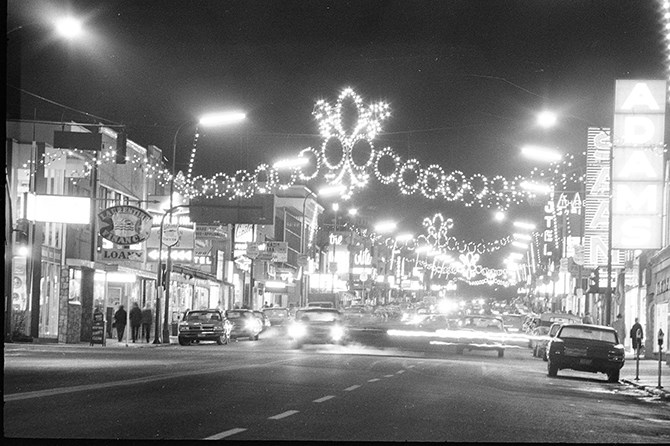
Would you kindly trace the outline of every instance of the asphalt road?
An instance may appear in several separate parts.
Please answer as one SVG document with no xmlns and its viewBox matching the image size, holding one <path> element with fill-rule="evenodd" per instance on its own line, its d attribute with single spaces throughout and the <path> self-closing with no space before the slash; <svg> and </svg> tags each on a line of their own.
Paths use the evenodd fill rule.
<svg viewBox="0 0 670 446">
<path fill-rule="evenodd" d="M 670 443 L 670 405 L 634 388 L 606 382 L 606 376 L 562 370 L 555 379 L 546 376 L 546 363 L 531 356 L 528 349 L 508 349 L 502 359 L 495 352 L 476 351 L 458 355 L 446 348 L 420 349 L 362 346 L 308 346 L 292 351 L 282 339 L 262 339 L 256 342 L 243 340 L 226 346 L 207 344 L 150 348 L 115 348 L 75 346 L 13 346 L 4 350 L 4 433 L 6 438 L 181 439 L 384 441 L 567 442 L 621 442 Z"/>
</svg>

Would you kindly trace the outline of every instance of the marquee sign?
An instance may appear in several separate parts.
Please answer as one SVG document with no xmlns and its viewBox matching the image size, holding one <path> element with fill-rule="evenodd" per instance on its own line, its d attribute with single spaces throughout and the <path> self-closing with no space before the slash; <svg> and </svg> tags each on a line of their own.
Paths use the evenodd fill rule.
<svg viewBox="0 0 670 446">
<path fill-rule="evenodd" d="M 588 268 L 594 268 L 608 263 L 609 203 L 610 183 L 609 179 L 611 142 L 610 144 L 610 128 L 600 128 L 590 127 L 588 131 L 586 158 L 586 175 L 585 180 L 586 192 L 583 204 L 584 208 L 584 266 Z M 616 267 L 623 266 L 625 260 L 623 251 L 613 250 L 612 255 L 612 265 Z"/>
<path fill-rule="evenodd" d="M 152 216 L 147 212 L 142 209 L 133 206 L 123 205 L 111 207 L 102 211 L 98 214 L 99 218 L 100 228 L 99 232 L 102 237 L 116 244 L 126 246 L 139 243 L 149 238 L 151 232 L 152 222 Z"/>
<path fill-rule="evenodd" d="M 616 80 L 612 173 L 612 246 L 621 249 L 662 249 L 663 175 L 663 153 L 665 125 L 665 103 L 666 81 L 660 80 Z"/>
</svg>

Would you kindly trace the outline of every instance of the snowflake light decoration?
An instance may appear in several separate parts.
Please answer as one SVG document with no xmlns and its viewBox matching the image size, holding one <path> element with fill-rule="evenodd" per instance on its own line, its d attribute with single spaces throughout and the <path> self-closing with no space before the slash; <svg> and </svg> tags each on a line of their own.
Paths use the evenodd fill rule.
<svg viewBox="0 0 670 446">
<path fill-rule="evenodd" d="M 343 184 L 348 187 L 342 195 L 343 199 L 349 199 L 355 190 L 367 184 L 369 177 L 367 170 L 376 158 L 372 142 L 381 129 L 381 123 L 390 116 L 389 105 L 384 102 L 380 102 L 366 106 L 360 96 L 356 94 L 352 88 L 345 88 L 334 106 L 323 100 L 319 100 L 316 104 L 313 113 L 318 122 L 320 134 L 324 139 L 321 155 L 322 161 L 327 169 L 326 178 L 330 184 Z M 344 123 L 349 116 L 344 115 L 349 111 L 343 108 L 350 102 L 356 109 L 357 121 L 346 129 Z M 369 146 L 369 155 L 364 153 Z"/>
</svg>

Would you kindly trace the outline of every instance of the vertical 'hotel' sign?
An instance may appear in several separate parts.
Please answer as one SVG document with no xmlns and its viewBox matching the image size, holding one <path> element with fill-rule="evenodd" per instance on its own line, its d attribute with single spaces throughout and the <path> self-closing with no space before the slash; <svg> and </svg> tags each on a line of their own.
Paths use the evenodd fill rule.
<svg viewBox="0 0 670 446">
<path fill-rule="evenodd" d="M 662 80 L 616 80 L 615 109 L 613 135 L 612 186 L 612 247 L 622 249 L 661 249 L 662 241 L 663 177 L 663 155 L 666 82 Z"/>
</svg>

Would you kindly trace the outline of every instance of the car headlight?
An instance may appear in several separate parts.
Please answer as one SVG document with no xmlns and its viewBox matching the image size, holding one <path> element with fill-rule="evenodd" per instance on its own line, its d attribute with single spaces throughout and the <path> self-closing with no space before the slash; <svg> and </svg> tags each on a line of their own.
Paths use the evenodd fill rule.
<svg viewBox="0 0 670 446">
<path fill-rule="evenodd" d="M 342 339 L 343 338 L 345 333 L 343 327 L 339 326 L 333 326 L 331 330 L 331 336 L 334 341 L 338 341 Z"/>
<path fill-rule="evenodd" d="M 189 329 L 188 324 L 180 324 L 179 327 L 179 331 L 185 331 Z"/>
<path fill-rule="evenodd" d="M 290 325 L 288 329 L 288 332 L 289 336 L 295 339 L 298 338 L 305 336 L 306 332 L 306 328 L 303 324 L 297 323 L 293 323 L 295 324 Z"/>
</svg>

